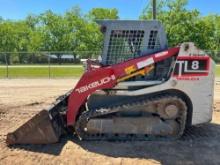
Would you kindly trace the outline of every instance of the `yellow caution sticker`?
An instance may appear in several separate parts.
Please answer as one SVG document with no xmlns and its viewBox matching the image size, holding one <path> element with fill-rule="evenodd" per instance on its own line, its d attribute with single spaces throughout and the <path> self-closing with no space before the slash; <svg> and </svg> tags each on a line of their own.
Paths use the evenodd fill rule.
<svg viewBox="0 0 220 165">
<path fill-rule="evenodd" d="M 125 72 L 126 74 L 130 74 L 135 71 L 136 71 L 136 69 L 135 65 L 132 65 L 130 66 L 126 68 L 125 67 Z"/>
</svg>

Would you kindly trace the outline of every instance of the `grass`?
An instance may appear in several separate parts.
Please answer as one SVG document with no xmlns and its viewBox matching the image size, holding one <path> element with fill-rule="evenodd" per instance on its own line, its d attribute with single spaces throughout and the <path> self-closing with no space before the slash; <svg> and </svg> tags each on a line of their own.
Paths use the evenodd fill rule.
<svg viewBox="0 0 220 165">
<path fill-rule="evenodd" d="M 215 73 L 216 77 L 220 77 L 220 66 L 219 65 L 217 66 L 216 67 Z"/>
<path fill-rule="evenodd" d="M 42 78 L 46 77 L 45 78 L 50 76 L 52 78 L 67 77 L 79 77 L 82 75 L 83 71 L 83 67 L 77 65 L 76 66 L 70 67 L 65 67 L 59 66 L 60 67 L 53 66 L 55 67 L 51 66 L 50 70 L 50 74 L 49 76 L 49 71 L 48 67 L 36 67 L 32 66 L 26 67 L 15 67 L 17 66 L 10 67 L 8 68 L 8 72 L 9 78 Z M 3 78 L 7 77 L 6 74 L 6 67 L 0 67 L 0 78 Z M 216 66 L 216 77 L 220 77 L 220 66 Z"/>
<path fill-rule="evenodd" d="M 51 78 L 62 77 L 79 77 L 82 75 L 83 71 L 83 67 L 52 67 L 51 65 L 50 69 L 50 73 L 48 67 L 36 67 L 33 66 L 29 67 L 9 67 L 8 69 L 8 77 L 10 78 L 33 78 L 48 77 L 50 76 Z M 0 67 L 0 77 L 2 78 L 7 77 L 6 75 L 7 71 L 6 68 Z"/>
</svg>

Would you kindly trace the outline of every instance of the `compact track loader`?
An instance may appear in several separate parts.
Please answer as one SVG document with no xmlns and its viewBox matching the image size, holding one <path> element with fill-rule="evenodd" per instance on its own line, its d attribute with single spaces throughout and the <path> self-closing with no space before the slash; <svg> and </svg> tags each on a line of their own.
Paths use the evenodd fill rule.
<svg viewBox="0 0 220 165">
<path fill-rule="evenodd" d="M 6 142 L 9 144 L 41 144 L 54 143 L 59 141 L 59 137 L 67 132 L 75 133 L 76 136 L 83 140 L 138 140 L 161 139 L 177 139 L 182 135 L 186 127 L 208 122 L 212 119 L 212 114 L 214 79 L 214 69 L 215 65 L 212 59 L 204 52 L 195 47 L 193 43 L 183 43 L 178 46 L 172 48 L 168 48 L 167 39 L 162 25 L 157 21 L 133 21 L 106 20 L 98 22 L 104 35 L 104 40 L 102 58 L 100 62 L 88 60 L 86 66 L 86 70 L 74 88 L 64 95 L 58 98 L 56 103 L 49 110 L 43 110 L 18 129 L 13 132 L 8 134 Z"/>
</svg>

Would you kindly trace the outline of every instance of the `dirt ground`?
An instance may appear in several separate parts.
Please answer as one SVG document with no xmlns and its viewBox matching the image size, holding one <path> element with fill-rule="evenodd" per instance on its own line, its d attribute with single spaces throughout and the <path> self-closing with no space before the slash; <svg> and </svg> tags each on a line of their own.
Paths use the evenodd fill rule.
<svg viewBox="0 0 220 165">
<path fill-rule="evenodd" d="M 62 138 L 60 143 L 49 145 L 19 145 L 12 147 L 6 146 L 5 142 L 6 134 L 11 131 L 13 131 L 29 119 L 40 110 L 49 106 L 54 100 L 58 96 L 64 93 L 73 87 L 77 80 L 67 79 L 54 79 L 50 80 L 46 79 L 2 79 L 0 82 L 0 165 L 17 164 L 70 164 L 76 164 L 80 165 L 89 164 L 113 165 L 122 164 L 134 165 L 139 164 L 209 164 L 220 164 L 220 88 L 220 83 L 216 81 L 215 94 L 215 105 L 212 123 L 192 128 L 197 135 L 196 136 L 193 132 L 190 138 L 185 138 L 175 141 L 162 141 L 128 142 L 82 142 L 73 137 L 66 137 Z"/>
</svg>

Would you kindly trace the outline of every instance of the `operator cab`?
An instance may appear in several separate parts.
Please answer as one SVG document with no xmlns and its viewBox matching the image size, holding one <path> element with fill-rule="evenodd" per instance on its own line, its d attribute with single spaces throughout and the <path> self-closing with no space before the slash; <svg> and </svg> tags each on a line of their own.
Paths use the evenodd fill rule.
<svg viewBox="0 0 220 165">
<path fill-rule="evenodd" d="M 104 65 L 111 65 L 123 62 L 143 55 L 157 53 L 165 50 L 168 48 L 168 44 L 166 34 L 162 25 L 159 21 L 154 20 L 150 21 L 144 21 L 118 20 L 104 20 L 96 22 L 101 26 L 101 30 L 104 35 L 104 40 L 101 63 Z M 171 64 L 171 62 L 174 60 L 169 58 L 156 64 L 154 70 L 149 74 L 145 76 L 137 76 L 130 81 L 141 81 L 145 80 L 150 81 L 162 81 L 167 79 Z"/>
</svg>

